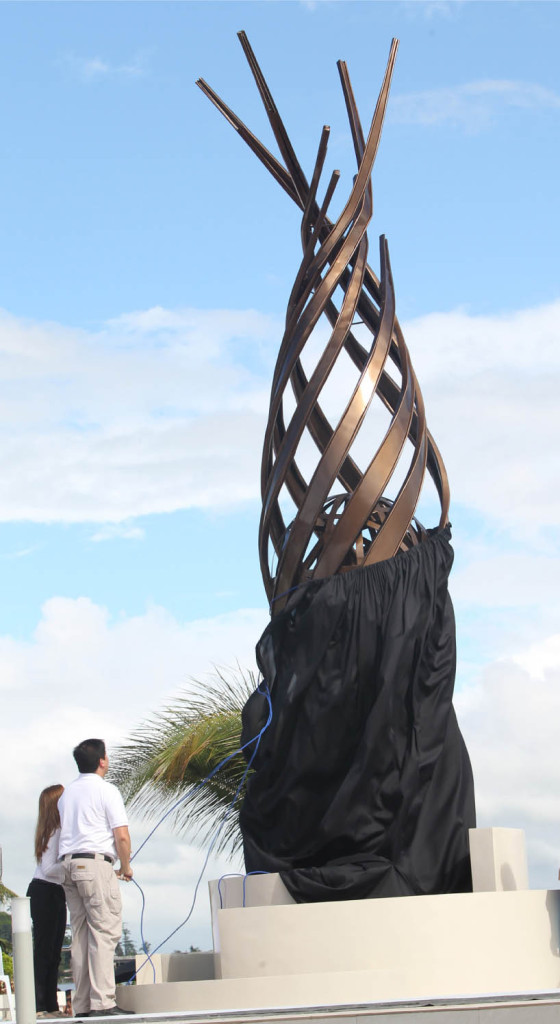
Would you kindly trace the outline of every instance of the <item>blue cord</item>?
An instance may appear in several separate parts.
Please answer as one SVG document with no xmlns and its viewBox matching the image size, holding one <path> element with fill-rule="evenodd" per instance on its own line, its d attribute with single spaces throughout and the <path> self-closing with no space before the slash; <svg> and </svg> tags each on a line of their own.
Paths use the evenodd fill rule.
<svg viewBox="0 0 560 1024">
<path fill-rule="evenodd" d="M 139 883 L 132 876 L 132 880 L 140 892 L 142 899 L 142 906 L 140 918 L 140 933 L 143 951 L 148 959 L 146 960 L 143 967 L 148 960 L 151 965 L 153 973 L 153 982 L 156 983 L 156 975 L 155 966 L 152 960 L 145 941 L 143 930 L 143 924 L 145 908 L 145 895 Z M 131 984 L 134 979 L 137 975 L 138 971 L 135 972 L 127 984 Z"/>
<path fill-rule="evenodd" d="M 222 896 L 221 885 L 222 881 L 226 878 L 233 877 L 243 877 L 242 873 L 237 873 L 231 872 L 233 873 L 227 873 L 221 876 L 218 882 L 218 893 L 220 901 L 220 909 L 223 909 L 223 900 Z"/>
<path fill-rule="evenodd" d="M 272 605 L 276 602 L 282 598 L 287 596 L 308 583 L 310 581 L 305 581 L 297 585 L 295 585 L 288 590 L 278 595 L 271 599 L 269 603 L 269 610 L 272 611 Z"/>
<path fill-rule="evenodd" d="M 251 755 L 239 784 L 230 803 L 224 812 L 211 842 L 195 887 L 193 898 L 187 917 L 153 950 L 154 954 L 186 924 L 192 915 L 195 906 L 199 888 L 212 851 L 227 820 L 233 808 L 258 751 L 262 736 L 271 723 L 273 714 L 270 695 L 267 684 L 263 682 L 257 689 L 266 696 L 269 708 L 267 721 L 258 734 L 222 760 L 194 789 L 182 797 L 165 813 L 146 838 L 130 860 L 134 859 L 160 826 L 175 809 L 193 796 L 228 762 L 255 742 L 255 748 Z M 131 984 L 138 973 L 145 965 L 149 961 L 152 965 L 155 981 L 155 971 L 153 963 L 144 943 L 144 948 L 147 958 L 139 967 L 127 984 Z M 140 886 L 136 883 L 142 894 L 143 901 L 142 916 L 144 911 L 145 898 Z M 261 690 L 261 685 L 265 687 L 264 691 Z"/>
<path fill-rule="evenodd" d="M 268 874 L 268 871 L 255 870 L 245 874 L 232 872 L 223 874 L 218 881 L 218 893 L 220 901 L 220 909 L 223 909 L 223 901 L 221 884 L 224 879 L 232 877 L 243 877 L 243 895 L 242 906 L 245 907 L 245 892 L 246 880 L 250 875 L 264 874 Z"/>
<path fill-rule="evenodd" d="M 272 706 L 268 686 L 264 683 L 266 688 L 264 692 L 268 702 L 269 708 L 269 715 L 266 724 L 260 731 L 257 736 L 252 738 L 232 753 L 224 758 L 195 788 L 178 799 L 168 810 L 157 823 L 131 858 L 131 862 L 137 856 L 146 844 L 171 813 L 194 796 L 204 785 L 212 779 L 223 766 L 252 744 L 256 742 L 256 747 L 250 760 L 248 767 L 252 764 L 260 743 L 260 739 L 270 724 L 272 717 Z M 247 770 L 244 775 L 242 781 L 246 778 Z M 233 798 L 235 800 L 239 790 Z M 260 685 L 257 689 L 260 691 Z"/>
<path fill-rule="evenodd" d="M 252 875 L 256 875 L 269 874 L 269 872 L 260 870 L 256 870 L 247 873 L 243 879 L 243 896 L 242 905 L 244 909 L 246 905 L 246 881 L 248 877 Z"/>
</svg>

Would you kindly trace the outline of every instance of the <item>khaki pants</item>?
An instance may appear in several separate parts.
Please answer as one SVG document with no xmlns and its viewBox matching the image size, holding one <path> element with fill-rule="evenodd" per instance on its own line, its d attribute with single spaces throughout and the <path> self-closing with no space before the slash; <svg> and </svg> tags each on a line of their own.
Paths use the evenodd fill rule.
<svg viewBox="0 0 560 1024">
<path fill-rule="evenodd" d="M 122 932 L 122 906 L 118 882 L 112 865 L 102 859 L 84 859 L 64 860 L 64 888 L 71 920 L 72 940 L 72 970 L 76 988 L 73 1001 L 73 1008 L 76 1016 L 96 1010 L 107 1009 L 115 1005 L 114 951 Z"/>
</svg>

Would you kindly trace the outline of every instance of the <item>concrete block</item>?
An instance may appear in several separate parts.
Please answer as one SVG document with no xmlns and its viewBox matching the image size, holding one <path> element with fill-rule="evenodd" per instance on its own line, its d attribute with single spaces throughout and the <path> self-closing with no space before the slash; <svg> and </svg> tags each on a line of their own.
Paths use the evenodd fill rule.
<svg viewBox="0 0 560 1024">
<path fill-rule="evenodd" d="M 524 831 L 520 829 L 500 828 L 469 829 L 469 834 L 473 887 L 473 892 L 491 892 L 524 890 L 528 889 L 528 871 Z"/>
<path fill-rule="evenodd" d="M 136 985 L 171 983 L 171 982 L 213 980 L 216 976 L 215 959 L 215 954 L 211 951 L 205 952 L 163 954 L 152 954 L 149 960 L 143 953 L 136 956 Z"/>
</svg>

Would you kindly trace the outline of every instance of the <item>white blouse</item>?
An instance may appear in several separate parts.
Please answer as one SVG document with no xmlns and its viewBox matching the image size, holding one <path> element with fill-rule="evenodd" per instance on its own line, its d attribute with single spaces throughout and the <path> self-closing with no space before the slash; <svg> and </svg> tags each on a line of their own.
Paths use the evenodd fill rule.
<svg viewBox="0 0 560 1024">
<path fill-rule="evenodd" d="M 59 850 L 60 828 L 51 835 L 47 846 L 36 868 L 33 878 L 53 883 L 62 884 L 64 874 L 63 865 L 58 862 Z"/>
</svg>

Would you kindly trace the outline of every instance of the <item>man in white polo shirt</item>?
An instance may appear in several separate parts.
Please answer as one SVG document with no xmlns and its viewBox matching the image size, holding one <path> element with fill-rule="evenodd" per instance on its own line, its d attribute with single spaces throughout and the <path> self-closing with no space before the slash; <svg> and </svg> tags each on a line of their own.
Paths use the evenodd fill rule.
<svg viewBox="0 0 560 1024">
<path fill-rule="evenodd" d="M 64 791 L 58 803 L 61 821 L 59 856 L 64 868 L 63 884 L 70 913 L 72 934 L 72 966 L 75 985 L 73 1007 L 75 1016 L 106 1016 L 124 1013 L 117 1008 L 115 996 L 114 953 L 122 932 L 122 906 L 117 877 L 129 881 L 133 874 L 130 864 L 131 845 L 126 811 L 119 790 L 104 779 L 109 767 L 104 740 L 88 739 L 79 744 L 73 752 L 80 774 Z M 118 857 L 121 864 L 115 873 L 114 864 Z"/>
</svg>

